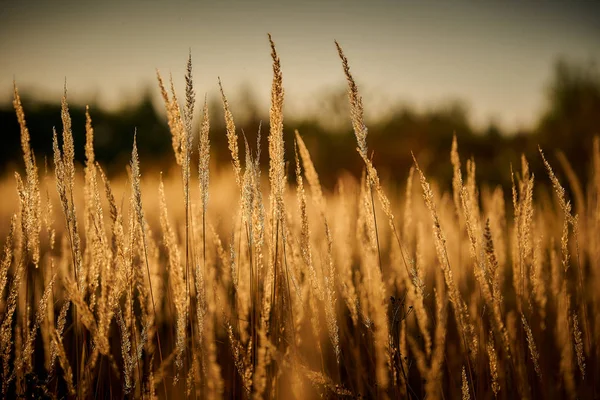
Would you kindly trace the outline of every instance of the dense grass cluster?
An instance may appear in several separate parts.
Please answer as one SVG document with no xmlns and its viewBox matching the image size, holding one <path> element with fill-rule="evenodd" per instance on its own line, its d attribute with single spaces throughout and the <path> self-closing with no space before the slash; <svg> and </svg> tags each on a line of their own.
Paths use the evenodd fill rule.
<svg viewBox="0 0 600 400">
<path fill-rule="evenodd" d="M 600 392 L 598 359 L 600 352 L 600 238 L 600 140 L 594 142 L 591 180 L 584 188 L 562 158 L 575 206 L 540 149 L 549 177 L 536 177 L 550 185 L 536 187 L 525 156 L 514 172 L 512 189 L 477 184 L 474 160 L 461 160 L 455 139 L 446 162 L 453 171 L 452 190 L 445 194 L 428 178 L 415 157 L 402 195 L 387 194 L 369 153 L 362 101 L 341 47 L 336 43 L 345 73 L 358 154 L 364 163 L 363 177 L 341 176 L 332 194 L 322 189 L 308 149 L 297 131 L 284 137 L 294 142 L 295 154 L 284 154 L 283 79 L 276 48 L 269 35 L 273 68 L 268 144 L 268 176 L 261 176 L 261 153 L 238 130 L 220 82 L 232 169 L 210 175 L 210 124 L 206 100 L 198 124 L 194 125 L 195 105 L 191 56 L 188 60 L 184 105 L 157 72 L 179 173 L 165 180 L 141 176 L 135 138 L 127 176 L 112 184 L 94 158 L 92 119 L 87 112 L 85 163 L 81 174 L 74 162 L 74 145 L 66 92 L 62 100 L 62 136 L 54 131 L 54 164 L 40 173 L 30 146 L 25 114 L 15 85 L 14 105 L 20 124 L 25 176 L 15 172 L 18 210 L 1 220 L 10 224 L 0 262 L 0 379 L 2 396 L 108 398 L 346 398 L 596 398 Z M 287 180 L 293 170 L 296 182 Z"/>
</svg>

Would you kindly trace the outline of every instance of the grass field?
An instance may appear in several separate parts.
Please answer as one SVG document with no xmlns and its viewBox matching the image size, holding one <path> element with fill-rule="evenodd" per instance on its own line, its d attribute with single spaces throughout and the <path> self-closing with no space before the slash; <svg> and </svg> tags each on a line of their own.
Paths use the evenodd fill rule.
<svg viewBox="0 0 600 400">
<path fill-rule="evenodd" d="M 393 398 L 428 399 L 599 398 L 600 291 L 600 139 L 594 141 L 591 182 L 580 182 L 565 159 L 556 160 L 539 153 L 548 175 L 533 177 L 525 157 L 513 169 L 513 187 L 491 187 L 477 180 L 475 161 L 460 156 L 456 139 L 442 163 L 453 170 L 452 191 L 442 191 L 450 182 L 431 182 L 416 156 L 402 191 L 388 189 L 372 163 L 361 98 L 341 46 L 337 46 L 345 75 L 358 156 L 364 163 L 363 176 L 341 176 L 333 192 L 323 189 L 301 135 L 283 126 L 284 80 L 275 46 L 271 40 L 273 72 L 267 154 L 259 154 L 234 123 L 234 115 L 221 88 L 232 167 L 216 170 L 210 160 L 210 123 L 206 104 L 197 112 L 190 55 L 181 105 L 173 89 L 158 75 L 177 163 L 165 176 L 143 166 L 153 161 L 139 159 L 134 138 L 130 166 L 120 177 L 108 179 L 94 157 L 93 109 L 87 116 L 84 166 L 77 165 L 66 93 L 62 100 L 62 132 L 54 132 L 54 156 L 44 167 L 29 144 L 26 116 L 15 85 L 14 104 L 19 123 L 25 170 L 2 182 L 0 217 L 4 234 L 0 268 L 0 379 L 3 397 L 68 398 Z M 284 154 L 284 141 L 294 141 L 295 154 Z M 559 181 L 552 168 L 564 169 L 568 181 Z"/>
</svg>

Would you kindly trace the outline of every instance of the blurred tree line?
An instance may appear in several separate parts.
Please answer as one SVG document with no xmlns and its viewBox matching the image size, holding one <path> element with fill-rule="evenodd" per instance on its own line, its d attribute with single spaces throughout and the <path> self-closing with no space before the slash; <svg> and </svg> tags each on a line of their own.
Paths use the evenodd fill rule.
<svg viewBox="0 0 600 400">
<path fill-rule="evenodd" d="M 476 162 L 478 179 L 494 184 L 510 185 L 510 163 L 519 171 L 521 153 L 526 155 L 537 177 L 546 177 L 536 148 L 541 145 L 559 175 L 562 171 L 555 152 L 562 151 L 583 183 L 587 182 L 593 136 L 600 133 L 600 71 L 595 63 L 582 64 L 559 60 L 555 65 L 553 77 L 547 88 L 547 106 L 532 131 L 504 132 L 492 124 L 483 129 L 476 129 L 470 124 L 466 107 L 458 101 L 423 113 L 400 105 L 386 116 L 367 123 L 369 130 L 368 142 L 375 164 L 385 179 L 397 182 L 405 180 L 411 163 L 411 150 L 426 168 L 429 175 L 449 184 L 452 172 L 449 157 L 453 133 L 457 136 L 462 160 L 472 156 Z M 138 145 L 143 167 L 167 169 L 174 161 L 166 117 L 155 109 L 150 91 L 146 91 L 140 101 L 116 112 L 109 112 L 92 107 L 90 111 L 95 132 L 96 159 L 112 174 L 121 173 L 129 161 L 134 129 L 138 131 Z M 360 177 L 362 166 L 351 127 L 345 93 L 335 92 L 321 102 L 319 116 L 297 118 L 285 115 L 284 126 L 287 159 L 291 161 L 288 171 L 293 175 L 293 131 L 297 128 L 307 144 L 324 185 L 331 189 L 340 173 L 347 171 Z M 23 102 L 32 145 L 42 172 L 45 155 L 51 167 L 52 153 L 52 126 L 61 132 L 60 103 L 40 103 L 22 93 Z M 262 152 L 266 167 L 268 124 L 268 110 L 259 110 L 248 88 L 241 92 L 242 102 L 232 108 L 240 136 L 243 131 L 252 147 L 256 146 L 256 134 L 262 120 Z M 0 126 L 3 132 L 3 144 L 0 148 L 0 173 L 9 173 L 22 164 L 18 123 L 13 108 L 8 104 L 0 109 Z M 209 106 L 211 117 L 211 159 L 216 164 L 228 166 L 230 158 L 227 148 L 221 98 L 211 98 Z M 85 124 L 85 107 L 70 103 L 77 160 L 84 162 Z M 243 141 L 239 142 L 243 158 Z"/>
</svg>

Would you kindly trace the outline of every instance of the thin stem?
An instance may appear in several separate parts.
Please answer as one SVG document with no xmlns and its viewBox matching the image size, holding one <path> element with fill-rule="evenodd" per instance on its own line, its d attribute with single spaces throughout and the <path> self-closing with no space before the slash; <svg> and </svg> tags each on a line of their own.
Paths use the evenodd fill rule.
<svg viewBox="0 0 600 400">
<path fill-rule="evenodd" d="M 382 262 L 380 249 L 380 245 L 378 231 L 377 222 L 374 203 L 374 199 L 372 187 L 372 184 L 369 177 L 369 193 L 370 191 L 372 209 L 374 221 L 377 249 L 378 250 L 379 268 L 383 279 L 383 277 Z"/>
<path fill-rule="evenodd" d="M 149 267 L 147 249 L 145 229 L 142 223 L 141 225 L 143 246 L 144 248 L 145 262 L 146 266 L 150 292 L 153 310 L 154 316 L 154 322 L 156 329 L 156 333 L 160 362 L 161 366 L 163 364 L 163 360 L 161 347 L 160 336 L 157 321 L 157 316 L 154 297 L 153 292 L 150 272 Z M 168 398 L 165 380 L 162 380 L 165 398 Z"/>
</svg>

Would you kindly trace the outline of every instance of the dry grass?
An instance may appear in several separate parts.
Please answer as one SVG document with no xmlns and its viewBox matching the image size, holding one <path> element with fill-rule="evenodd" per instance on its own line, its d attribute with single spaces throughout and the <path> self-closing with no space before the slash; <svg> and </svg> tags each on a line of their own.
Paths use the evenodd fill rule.
<svg viewBox="0 0 600 400">
<path fill-rule="evenodd" d="M 0 264 L 0 367 L 2 397 L 158 398 L 349 398 L 596 398 L 600 393 L 597 361 L 600 355 L 600 297 L 595 289 L 600 280 L 600 140 L 596 139 L 592 155 L 593 179 L 586 185 L 580 183 L 562 154 L 559 158 L 576 198 L 575 215 L 567 191 L 540 150 L 549 177 L 534 177 L 524 156 L 520 170 L 513 173 L 513 188 L 490 188 L 477 183 L 475 161 L 462 162 L 455 139 L 446 162 L 454 171 L 450 192 L 441 192 L 415 159 L 403 195 L 387 191 L 368 152 L 362 100 L 341 46 L 335 42 L 349 87 L 350 117 L 357 140 L 357 156 L 365 162 L 363 178 L 341 176 L 333 193 L 323 188 L 302 135 L 283 128 L 283 76 L 274 41 L 269 37 L 273 67 L 269 131 L 268 180 L 262 179 L 260 154 L 240 135 L 220 81 L 232 169 L 216 170 L 210 161 L 210 124 L 206 99 L 194 133 L 195 105 L 191 55 L 187 62 L 185 104 L 180 106 L 171 80 L 170 94 L 157 73 L 171 131 L 177 171 L 142 176 L 140 166 L 151 161 L 140 159 L 133 139 L 131 165 L 126 174 L 110 182 L 94 158 L 92 110 L 87 113 L 86 127 L 71 127 L 66 90 L 62 100 L 62 134 L 54 133 L 54 169 L 41 177 L 29 141 L 25 113 L 15 84 L 14 107 L 19 121 L 25 174 L 3 182 L 0 193 L 6 201 L 0 208 L 5 237 Z M 73 129 L 86 128 L 85 165 L 81 169 L 74 161 Z M 295 154 L 284 154 L 284 140 L 294 141 Z M 293 168 L 296 182 L 288 181 L 287 168 Z M 513 196 L 507 208 L 504 195 Z"/>
</svg>

